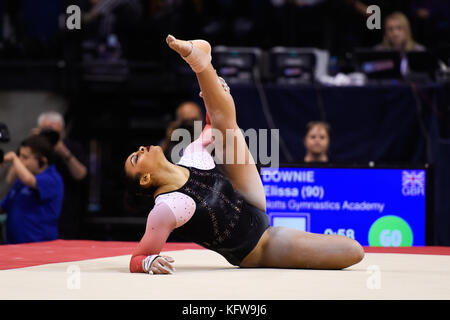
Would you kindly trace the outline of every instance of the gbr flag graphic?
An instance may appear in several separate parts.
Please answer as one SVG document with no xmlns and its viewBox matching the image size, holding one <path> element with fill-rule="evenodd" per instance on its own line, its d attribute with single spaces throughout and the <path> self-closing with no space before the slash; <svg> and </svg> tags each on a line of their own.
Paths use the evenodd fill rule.
<svg viewBox="0 0 450 320">
<path fill-rule="evenodd" d="M 405 196 L 425 196 L 425 171 L 411 171 L 403 170 L 402 173 L 402 194 Z"/>
</svg>

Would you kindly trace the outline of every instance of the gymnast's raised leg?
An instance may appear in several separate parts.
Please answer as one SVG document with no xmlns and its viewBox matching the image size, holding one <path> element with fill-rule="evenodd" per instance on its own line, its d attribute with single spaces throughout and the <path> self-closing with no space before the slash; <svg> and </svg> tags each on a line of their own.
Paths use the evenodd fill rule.
<svg viewBox="0 0 450 320">
<path fill-rule="evenodd" d="M 208 42 L 202 40 L 186 41 L 176 39 L 169 35 L 167 38 L 167 42 L 171 48 L 177 52 L 189 63 L 196 74 L 200 87 L 207 112 L 211 122 L 212 128 L 220 131 L 223 139 L 215 148 L 223 148 L 222 153 L 225 157 L 228 154 L 233 156 L 223 160 L 224 165 L 223 168 L 227 176 L 235 189 L 240 192 L 249 203 L 265 212 L 266 204 L 264 190 L 255 162 L 248 148 L 244 137 L 236 121 L 236 112 L 233 99 L 229 92 L 224 89 L 220 81 L 216 72 L 211 63 L 211 48 Z M 232 139 L 227 139 L 227 132 L 232 134 Z"/>
</svg>

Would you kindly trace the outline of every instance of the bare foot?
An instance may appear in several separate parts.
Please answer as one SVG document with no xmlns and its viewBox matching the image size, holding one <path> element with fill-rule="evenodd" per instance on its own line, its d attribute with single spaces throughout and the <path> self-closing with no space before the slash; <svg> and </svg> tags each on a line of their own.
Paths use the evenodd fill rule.
<svg viewBox="0 0 450 320">
<path fill-rule="evenodd" d="M 170 48 L 177 52 L 179 54 L 183 57 L 187 57 L 192 51 L 193 47 L 193 43 L 188 41 L 180 40 L 176 39 L 174 36 L 170 35 L 166 36 L 166 41 Z"/>
<path fill-rule="evenodd" d="M 166 36 L 166 41 L 170 48 L 177 52 L 186 62 L 190 65 L 194 72 L 198 73 L 203 71 L 211 61 L 211 46 L 207 41 L 203 40 L 198 40 L 186 41 L 177 39 L 171 35 Z"/>
</svg>

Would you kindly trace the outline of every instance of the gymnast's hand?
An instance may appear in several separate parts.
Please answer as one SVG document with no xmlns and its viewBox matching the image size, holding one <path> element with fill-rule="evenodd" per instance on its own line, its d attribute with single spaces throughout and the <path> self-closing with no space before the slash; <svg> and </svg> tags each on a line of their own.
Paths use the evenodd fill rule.
<svg viewBox="0 0 450 320">
<path fill-rule="evenodd" d="M 172 274 L 176 270 L 173 266 L 174 259 L 172 257 L 166 256 L 157 256 L 152 262 L 148 271 L 149 274 Z"/>
</svg>

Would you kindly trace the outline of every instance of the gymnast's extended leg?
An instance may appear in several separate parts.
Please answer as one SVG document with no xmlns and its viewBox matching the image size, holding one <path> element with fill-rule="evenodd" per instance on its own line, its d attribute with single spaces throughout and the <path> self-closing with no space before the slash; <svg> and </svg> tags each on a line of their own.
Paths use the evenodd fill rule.
<svg viewBox="0 0 450 320">
<path fill-rule="evenodd" d="M 172 36 L 167 36 L 167 42 L 170 47 L 178 53 L 189 63 L 196 74 L 206 108 L 213 128 L 220 131 L 223 140 L 221 145 L 216 144 L 216 148 L 223 148 L 222 152 L 223 156 L 232 155 L 223 161 L 223 168 L 233 187 L 243 195 L 247 202 L 264 211 L 266 207 L 265 195 L 261 179 L 253 158 L 248 148 L 244 137 L 236 121 L 236 113 L 234 101 L 230 93 L 226 91 L 218 80 L 218 76 L 211 63 L 211 58 L 210 54 L 211 48 L 207 42 L 202 40 L 186 41 L 176 39 Z M 227 139 L 227 133 L 231 135 L 231 139 Z"/>
<path fill-rule="evenodd" d="M 285 227 L 271 227 L 265 232 L 255 248 L 241 263 L 241 267 L 266 267 L 320 269 L 342 269 L 360 262 L 364 256 L 364 251 L 360 244 L 356 241 L 347 237 L 339 235 L 328 235 L 311 233 Z"/>
</svg>

